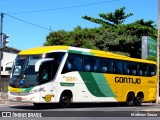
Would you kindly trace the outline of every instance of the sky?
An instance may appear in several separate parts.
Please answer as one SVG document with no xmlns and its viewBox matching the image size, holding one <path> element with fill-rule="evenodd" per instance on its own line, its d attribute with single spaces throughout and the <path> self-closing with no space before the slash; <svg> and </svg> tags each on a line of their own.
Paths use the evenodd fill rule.
<svg viewBox="0 0 160 120">
<path fill-rule="evenodd" d="M 150 20 L 155 21 L 156 26 L 158 23 L 158 0 L 0 0 L 0 12 L 5 13 L 3 19 L 3 27 L 2 31 L 10 36 L 9 38 L 9 46 L 17 49 L 22 50 L 35 47 L 43 46 L 46 40 L 46 38 L 49 34 L 51 32 L 50 29 L 53 31 L 63 30 L 70 31 L 74 29 L 74 28 L 78 26 L 90 28 L 99 27 L 97 24 L 88 21 L 81 18 L 82 16 L 87 15 L 93 17 L 99 18 L 98 13 L 105 13 L 114 12 L 114 10 L 122 7 L 126 7 L 126 13 L 133 13 L 134 15 L 126 19 L 125 24 L 134 22 L 139 19 L 144 19 L 145 21 Z M 43 27 L 43 28 L 38 27 L 33 25 L 37 25 Z M 32 23 L 32 25 L 27 23 L 26 22 Z"/>
</svg>

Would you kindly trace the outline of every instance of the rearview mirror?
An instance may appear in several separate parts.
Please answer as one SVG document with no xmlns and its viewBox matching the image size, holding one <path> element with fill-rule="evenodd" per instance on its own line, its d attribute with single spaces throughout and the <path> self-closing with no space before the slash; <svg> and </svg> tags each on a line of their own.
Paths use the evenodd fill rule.
<svg viewBox="0 0 160 120">
<path fill-rule="evenodd" d="M 38 72 L 40 67 L 42 63 L 49 61 L 53 61 L 55 59 L 53 58 L 44 58 L 46 59 L 42 59 L 36 62 L 35 67 L 35 72 Z"/>
<path fill-rule="evenodd" d="M 14 76 L 15 75 L 20 75 L 21 71 L 21 66 L 15 66 Z"/>
</svg>

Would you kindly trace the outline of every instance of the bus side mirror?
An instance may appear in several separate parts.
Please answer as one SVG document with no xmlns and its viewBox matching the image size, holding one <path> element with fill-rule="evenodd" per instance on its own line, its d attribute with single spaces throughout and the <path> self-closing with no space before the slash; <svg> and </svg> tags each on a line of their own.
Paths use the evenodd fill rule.
<svg viewBox="0 0 160 120">
<path fill-rule="evenodd" d="M 49 61 L 53 61 L 55 59 L 53 58 L 44 58 L 46 59 L 42 59 L 36 62 L 35 67 L 35 72 L 39 72 L 40 67 L 42 64 L 43 63 Z"/>
</svg>

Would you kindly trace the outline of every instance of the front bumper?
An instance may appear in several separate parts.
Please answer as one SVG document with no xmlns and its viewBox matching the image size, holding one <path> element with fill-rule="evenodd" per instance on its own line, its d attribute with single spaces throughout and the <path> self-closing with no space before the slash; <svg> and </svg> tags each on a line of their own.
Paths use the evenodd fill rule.
<svg viewBox="0 0 160 120">
<path fill-rule="evenodd" d="M 40 93 L 26 94 L 27 95 L 20 93 L 10 92 L 6 93 L 8 94 L 8 97 L 9 101 L 19 102 L 23 102 L 36 103 L 40 103 Z"/>
</svg>

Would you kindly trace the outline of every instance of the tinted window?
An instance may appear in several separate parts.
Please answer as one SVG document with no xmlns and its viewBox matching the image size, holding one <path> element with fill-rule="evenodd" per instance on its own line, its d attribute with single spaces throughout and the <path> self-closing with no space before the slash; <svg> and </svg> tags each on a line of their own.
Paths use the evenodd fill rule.
<svg viewBox="0 0 160 120">
<path fill-rule="evenodd" d="M 155 65 L 151 65 L 143 63 L 134 62 L 130 61 L 125 61 L 108 58 L 95 57 L 95 56 L 80 55 L 71 53 L 69 53 L 68 57 L 64 66 L 62 73 L 64 73 L 73 71 L 77 71 L 94 72 L 105 73 L 122 74 L 128 75 L 143 76 L 152 76 L 156 74 L 156 67 Z"/>
<path fill-rule="evenodd" d="M 113 73 L 118 74 L 123 74 L 123 61 L 118 60 L 114 60 L 113 67 Z"/>
<path fill-rule="evenodd" d="M 62 73 L 65 73 L 73 71 L 82 71 L 82 56 L 81 55 L 71 54 L 72 53 L 69 54 L 64 66 Z"/>
<path fill-rule="evenodd" d="M 138 68 L 138 75 L 143 76 L 148 76 L 148 65 L 143 63 L 139 63 Z"/>
<path fill-rule="evenodd" d="M 137 71 L 137 63 L 133 62 L 126 62 L 126 69 L 125 73 L 129 75 L 137 75 L 138 74 Z"/>
<path fill-rule="evenodd" d="M 54 53 L 50 53 L 46 54 L 46 58 L 54 58 L 54 60 L 52 61 L 45 62 L 43 63 L 41 68 L 40 71 L 41 72 L 39 77 L 40 77 L 41 84 L 54 79 L 55 76 L 57 72 L 61 62 L 65 53 L 63 52 L 52 52 Z"/>
<path fill-rule="evenodd" d="M 109 73 L 113 71 L 113 61 L 110 59 L 104 58 L 100 58 L 99 60 L 100 64 L 99 71 L 103 73 Z"/>
<path fill-rule="evenodd" d="M 63 52 L 52 52 L 54 53 L 50 53 L 46 54 L 46 58 L 54 58 L 55 61 L 56 59 L 56 63 L 57 62 L 61 61 L 65 53 Z"/>
<path fill-rule="evenodd" d="M 84 71 L 97 72 L 98 70 L 98 58 L 91 56 L 83 56 L 83 69 Z"/>
<path fill-rule="evenodd" d="M 154 65 L 148 65 L 148 74 L 149 76 L 153 76 L 156 75 L 156 66 Z"/>
<path fill-rule="evenodd" d="M 39 74 L 40 72 L 39 77 L 40 84 L 46 83 L 47 82 L 51 80 L 53 80 L 55 74 L 54 69 L 55 69 L 54 64 L 54 62 L 52 61 L 48 61 L 50 62 L 46 62 L 42 64 L 40 68 L 40 70 Z"/>
</svg>

